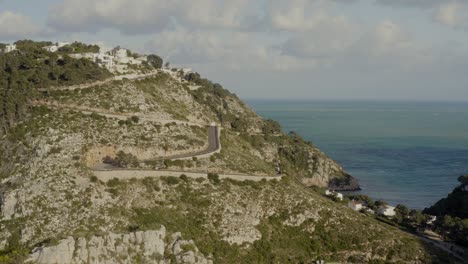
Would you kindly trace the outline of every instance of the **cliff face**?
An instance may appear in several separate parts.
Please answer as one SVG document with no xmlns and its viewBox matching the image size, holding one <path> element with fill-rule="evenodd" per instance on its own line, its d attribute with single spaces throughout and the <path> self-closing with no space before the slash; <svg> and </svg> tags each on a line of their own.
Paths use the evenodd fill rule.
<svg viewBox="0 0 468 264">
<path fill-rule="evenodd" d="M 155 263 L 171 263 L 172 257 L 178 263 L 210 264 L 214 262 L 206 258 L 201 254 L 192 240 L 183 240 L 180 233 L 168 235 L 164 226 L 161 229 L 152 231 L 142 231 L 125 234 L 118 234 L 110 233 L 103 237 L 95 236 L 88 239 L 83 237 L 76 239 L 71 237 L 58 241 L 58 245 L 46 247 L 38 247 L 34 249 L 28 260 L 35 263 L 42 264 L 87 263 L 91 264 L 112 263 L 146 263 L 150 264 Z"/>
</svg>

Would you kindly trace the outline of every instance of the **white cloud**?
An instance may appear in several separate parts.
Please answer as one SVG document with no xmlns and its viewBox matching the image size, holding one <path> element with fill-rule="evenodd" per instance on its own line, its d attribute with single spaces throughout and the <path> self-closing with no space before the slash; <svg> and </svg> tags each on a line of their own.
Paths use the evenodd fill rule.
<svg viewBox="0 0 468 264">
<path fill-rule="evenodd" d="M 409 7 L 428 8 L 433 7 L 445 2 L 451 1 L 453 0 L 376 0 L 377 3 L 380 4 L 397 7 Z"/>
<path fill-rule="evenodd" d="M 267 19 L 273 29 L 289 31 L 308 31 L 325 24 L 340 26 L 340 24 L 345 22 L 346 18 L 342 16 L 332 16 L 327 11 L 331 4 L 330 1 L 314 0 L 292 0 L 288 1 L 276 0 L 268 0 L 267 7 Z"/>
<path fill-rule="evenodd" d="M 147 44 L 147 50 L 162 55 L 165 59 L 177 64 L 183 64 L 193 66 L 202 67 L 220 68 L 232 70 L 266 70 L 283 71 L 292 70 L 305 67 L 304 62 L 299 61 L 296 57 L 281 54 L 280 50 L 267 44 L 261 44 L 254 41 L 255 37 L 255 33 L 241 32 L 236 32 L 225 35 L 220 35 L 205 31 L 201 31 L 191 32 L 181 28 L 174 31 L 168 31 L 162 32 L 154 36 L 152 41 Z M 313 65 L 313 62 L 307 62 L 308 66 Z"/>
<path fill-rule="evenodd" d="M 104 28 L 114 28 L 123 32 L 131 34 L 161 29 L 166 26 L 169 21 L 169 15 L 175 8 L 173 1 L 155 0 L 140 0 L 136 1 L 124 0 L 104 0 L 100 1 L 88 0 L 66 0 L 54 6 L 53 6 L 49 14 L 48 23 L 51 27 L 61 31 L 72 32 L 96 32 Z"/>
<path fill-rule="evenodd" d="M 440 23 L 444 25 L 453 27 L 464 26 L 468 24 L 468 5 L 465 3 L 455 1 L 451 2 L 441 5 L 436 11 L 435 20 Z"/>
<path fill-rule="evenodd" d="M 222 1 L 216 0 L 199 0 L 197 1 L 180 1 L 179 10 L 180 13 L 176 13 L 178 19 L 186 26 L 192 26 L 207 28 L 241 28 L 246 26 L 244 23 L 244 13 L 248 12 L 249 8 L 249 1 L 247 0 Z"/>
<path fill-rule="evenodd" d="M 190 1 L 184 0 L 105 0 L 101 1 L 89 0 L 66 0 L 52 7 L 48 20 L 49 25 L 58 30 L 64 31 L 85 32 L 96 32 L 105 28 L 113 28 L 126 34 L 151 33 L 162 31 L 173 22 L 186 27 L 197 28 L 240 28 L 245 26 L 243 22 L 244 13 L 248 13 L 248 0 L 225 1 L 213 0 Z"/>
<path fill-rule="evenodd" d="M 21 14 L 8 11 L 4 11 L 6 12 L 0 13 L 0 38 L 2 39 L 9 40 L 27 37 L 31 37 L 39 35 L 41 32 L 40 28 L 33 24 L 29 18 Z"/>
<path fill-rule="evenodd" d="M 313 27 L 313 29 L 303 32 L 297 33 L 282 46 L 282 49 L 285 54 L 293 55 L 299 57 L 322 58 L 332 58 L 347 50 L 359 37 L 360 30 L 358 26 L 351 23 L 344 18 L 342 19 L 332 19 L 332 21 L 324 21 Z"/>
</svg>

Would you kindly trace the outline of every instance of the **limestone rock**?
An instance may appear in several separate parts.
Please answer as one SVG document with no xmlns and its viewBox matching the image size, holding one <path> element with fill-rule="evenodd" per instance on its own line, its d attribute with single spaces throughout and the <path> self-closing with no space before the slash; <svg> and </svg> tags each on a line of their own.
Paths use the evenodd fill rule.
<svg viewBox="0 0 468 264">
<path fill-rule="evenodd" d="M 36 263 L 53 264 L 72 263 L 73 255 L 75 248 L 75 241 L 72 236 L 60 241 L 58 245 L 46 248 L 35 248 L 30 259 Z"/>
<path fill-rule="evenodd" d="M 39 247 L 34 249 L 28 261 L 33 263 L 44 264 L 79 264 L 83 263 L 98 264 L 126 263 L 130 264 L 135 262 L 135 258 L 141 260 L 145 263 L 167 263 L 164 258 L 167 247 L 170 254 L 174 255 L 178 263 L 203 264 L 211 264 L 213 261 L 206 259 L 199 251 L 192 240 L 187 241 L 182 239 L 181 234 L 177 233 L 171 236 L 173 242 L 166 245 L 165 241 L 166 237 L 166 229 L 163 225 L 159 230 L 142 231 L 126 234 L 117 234 L 111 233 L 102 237 L 93 236 L 88 240 L 84 238 L 79 238 L 76 240 L 72 237 L 61 240 L 58 245 L 47 247 Z"/>
</svg>

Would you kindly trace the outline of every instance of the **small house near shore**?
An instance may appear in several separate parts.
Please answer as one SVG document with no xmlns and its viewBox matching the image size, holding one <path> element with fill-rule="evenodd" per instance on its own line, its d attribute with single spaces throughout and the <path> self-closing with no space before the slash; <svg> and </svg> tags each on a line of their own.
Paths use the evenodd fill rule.
<svg viewBox="0 0 468 264">
<path fill-rule="evenodd" d="M 363 204 L 360 202 L 353 200 L 352 200 L 348 202 L 348 207 L 354 210 L 355 211 L 361 211 L 359 210 L 363 209 Z"/>
<path fill-rule="evenodd" d="M 383 206 L 381 206 L 378 210 L 378 214 L 381 215 L 389 217 L 392 217 L 396 215 L 395 208 L 395 207 L 387 205 Z"/>
<path fill-rule="evenodd" d="M 333 191 L 334 190 L 326 190 L 325 193 L 326 196 L 332 197 L 336 197 L 338 200 L 343 201 L 344 196 L 341 193 Z"/>
</svg>

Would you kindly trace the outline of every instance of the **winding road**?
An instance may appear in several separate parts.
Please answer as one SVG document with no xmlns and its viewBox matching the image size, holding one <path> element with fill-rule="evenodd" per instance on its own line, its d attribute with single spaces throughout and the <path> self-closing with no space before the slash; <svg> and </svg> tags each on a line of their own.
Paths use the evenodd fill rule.
<svg viewBox="0 0 468 264">
<path fill-rule="evenodd" d="M 103 165 L 95 168 L 91 168 L 98 179 L 103 181 L 107 181 L 114 178 L 123 179 L 169 176 L 179 176 L 184 174 L 192 178 L 207 178 L 209 172 L 191 171 L 164 170 L 124 169 L 118 168 L 111 166 Z M 132 116 L 136 116 L 142 121 L 156 122 L 162 124 L 173 123 L 181 125 L 189 125 L 203 127 L 207 124 L 182 121 L 181 120 L 163 119 L 161 117 L 153 115 L 147 115 L 139 113 L 117 113 L 106 109 L 92 108 L 69 104 L 61 104 L 57 102 L 41 101 L 35 101 L 32 105 L 43 106 L 58 109 L 65 109 L 79 111 L 85 114 L 98 114 L 110 118 L 114 118 L 120 120 L 125 120 Z M 220 132 L 221 128 L 213 123 L 208 126 L 208 145 L 206 149 L 201 151 L 179 155 L 162 157 L 147 161 L 170 160 L 183 160 L 197 158 L 207 158 L 221 151 Z M 58 90 L 70 90 L 86 88 L 125 78 L 133 80 L 138 79 L 144 79 L 155 74 L 154 72 L 150 74 L 127 76 L 120 76 L 111 78 L 107 80 L 88 84 L 65 87 L 61 87 L 46 89 L 42 89 L 43 91 Z M 248 175 L 231 173 L 229 174 L 218 174 L 221 179 L 227 178 L 240 181 L 250 180 L 255 181 L 281 179 L 281 175 L 269 176 Z"/>
</svg>

